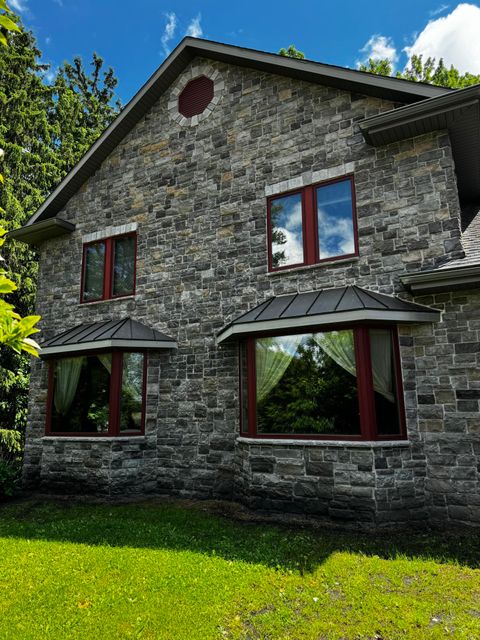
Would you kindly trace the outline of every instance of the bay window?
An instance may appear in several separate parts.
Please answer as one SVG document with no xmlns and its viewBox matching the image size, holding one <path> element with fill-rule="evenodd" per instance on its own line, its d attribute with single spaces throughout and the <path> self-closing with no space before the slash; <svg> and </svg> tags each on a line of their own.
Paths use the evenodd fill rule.
<svg viewBox="0 0 480 640">
<path fill-rule="evenodd" d="M 47 435 L 85 435 L 108 436 L 144 433 L 144 407 L 146 376 L 146 355 L 142 352 L 127 352 L 115 351 L 110 353 L 100 353 L 55 359 L 50 361 L 48 402 L 47 407 Z"/>
<path fill-rule="evenodd" d="M 247 338 L 240 346 L 241 434 L 253 437 L 306 438 L 365 440 L 401 438 L 405 435 L 400 371 L 396 331 L 390 327 L 357 327 L 338 330 L 326 330 Z"/>
<path fill-rule="evenodd" d="M 85 244 L 83 251 L 82 280 L 81 302 L 85 303 L 133 295 L 135 291 L 136 233 L 131 233 L 125 235 L 107 238 Z"/>
<path fill-rule="evenodd" d="M 314 264 L 358 255 L 358 248 L 355 211 L 354 184 L 352 175 L 330 181 L 305 187 L 297 191 L 268 198 L 268 244 L 269 270 L 274 271 L 282 269 Z"/>
</svg>

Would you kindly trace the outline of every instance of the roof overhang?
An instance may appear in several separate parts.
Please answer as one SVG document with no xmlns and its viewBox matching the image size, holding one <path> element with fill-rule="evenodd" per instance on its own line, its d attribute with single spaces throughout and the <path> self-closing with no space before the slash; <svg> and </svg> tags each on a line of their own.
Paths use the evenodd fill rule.
<svg viewBox="0 0 480 640">
<path fill-rule="evenodd" d="M 177 349 L 178 345 L 175 341 L 121 340 L 110 339 L 112 340 L 104 340 L 81 343 L 80 344 L 46 347 L 41 348 L 40 356 L 43 358 L 66 355 L 76 355 L 86 352 L 111 350 L 116 349 L 141 351 L 146 350 Z"/>
<path fill-rule="evenodd" d="M 56 215 L 89 177 L 99 168 L 101 164 L 133 127 L 175 80 L 196 56 L 275 74 L 355 92 L 401 103 L 409 103 L 449 93 L 450 89 L 388 77 L 306 60 L 300 60 L 269 53 L 186 36 L 126 106 L 112 123 L 50 195 L 27 223 L 29 227 L 36 222 Z"/>
<path fill-rule="evenodd" d="M 403 284 L 414 294 L 418 294 L 434 292 L 438 292 L 461 289 L 476 288 L 480 286 L 480 265 L 461 266 L 453 268 L 445 268 L 415 273 L 400 277 Z"/>
<path fill-rule="evenodd" d="M 440 319 L 440 311 L 414 312 L 397 311 L 381 312 L 369 310 L 360 310 L 356 311 L 325 314 L 301 318 L 297 318 L 250 323 L 243 323 L 234 324 L 221 331 L 217 338 L 217 343 L 221 343 L 233 337 L 239 337 L 251 334 L 275 332 L 281 330 L 285 331 L 316 327 L 365 322 L 377 323 L 381 322 L 394 324 L 403 323 L 431 323 Z"/>
<path fill-rule="evenodd" d="M 177 344 L 174 339 L 159 331 L 129 318 L 80 324 L 57 335 L 44 342 L 41 346 L 40 356 L 43 358 L 67 356 L 74 356 L 88 352 L 109 351 L 116 349 L 139 351 L 148 350 L 177 349 Z"/>
<path fill-rule="evenodd" d="M 51 218 L 13 230 L 8 233 L 8 237 L 31 245 L 39 244 L 45 240 L 72 233 L 75 229 L 75 225 L 59 218 Z"/>
<path fill-rule="evenodd" d="M 367 143 L 377 147 L 438 130 L 448 130 L 451 140 L 455 164 L 459 194 L 462 201 L 469 202 L 478 200 L 480 195 L 480 84 L 434 97 L 368 118 L 358 124 Z"/>
<path fill-rule="evenodd" d="M 221 343 L 231 338 L 281 331 L 287 332 L 329 326 L 339 327 L 347 324 L 368 322 L 373 324 L 384 323 L 396 324 L 401 323 L 427 323 L 439 321 L 442 313 L 435 309 L 400 299 L 396 297 L 369 291 L 356 286 L 347 286 L 328 289 L 273 297 L 235 319 L 220 331 L 217 336 L 217 343 Z"/>
</svg>

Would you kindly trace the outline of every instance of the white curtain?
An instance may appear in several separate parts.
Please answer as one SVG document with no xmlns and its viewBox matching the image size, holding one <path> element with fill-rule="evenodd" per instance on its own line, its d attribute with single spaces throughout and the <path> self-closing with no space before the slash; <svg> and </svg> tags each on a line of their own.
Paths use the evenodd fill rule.
<svg viewBox="0 0 480 640">
<path fill-rule="evenodd" d="M 63 416 L 67 414 L 73 401 L 77 389 L 81 371 L 85 358 L 83 357 L 59 359 L 56 364 L 56 374 L 54 399 L 55 407 L 58 413 Z"/>
<path fill-rule="evenodd" d="M 327 355 L 345 370 L 356 378 L 356 370 L 355 353 L 353 331 L 349 330 L 344 331 L 336 331 L 314 334 L 314 338 L 317 343 Z"/>
<path fill-rule="evenodd" d="M 391 402 L 396 402 L 393 390 L 392 363 L 391 358 L 391 339 L 389 330 L 370 330 L 371 353 L 374 390 Z M 356 377 L 355 353 L 353 331 L 343 331 L 314 334 L 314 338 L 323 351 L 340 366 L 352 375 Z"/>
<path fill-rule="evenodd" d="M 304 335 L 293 335 L 291 336 L 284 336 L 264 338 L 256 340 L 256 387 L 257 401 L 264 399 L 268 394 L 279 382 L 292 360 Z"/>
<path fill-rule="evenodd" d="M 392 369 L 391 336 L 390 331 L 386 330 L 376 330 L 370 329 L 369 333 L 370 337 L 373 378 L 374 389 L 388 400 L 393 403 L 395 402 L 395 396 L 393 392 L 393 385 L 394 383 Z"/>
<path fill-rule="evenodd" d="M 112 355 L 110 354 L 99 354 L 97 356 L 101 363 L 110 374 L 111 374 L 112 366 Z"/>
</svg>

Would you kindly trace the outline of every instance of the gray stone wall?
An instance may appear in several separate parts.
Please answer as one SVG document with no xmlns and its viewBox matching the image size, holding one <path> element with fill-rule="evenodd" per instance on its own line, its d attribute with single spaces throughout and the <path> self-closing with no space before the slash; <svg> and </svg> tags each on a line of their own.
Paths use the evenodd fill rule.
<svg viewBox="0 0 480 640">
<path fill-rule="evenodd" d="M 304 444 L 286 444 L 266 441 L 262 444 L 248 439 L 241 439 L 237 445 L 236 493 L 251 508 L 311 514 L 321 518 L 358 524 L 366 526 L 424 521 L 427 516 L 424 487 L 425 469 L 425 457 L 420 446 L 406 442 L 368 444 L 328 443 L 308 442 Z"/>
<path fill-rule="evenodd" d="M 41 247 L 38 306 L 45 338 L 81 322 L 128 315 L 167 333 L 178 341 L 179 350 L 152 357 L 149 375 L 145 446 L 130 450 L 131 443 L 86 443 L 43 440 L 46 375 L 43 363 L 34 364 L 25 468 L 25 479 L 46 489 L 71 484 L 72 476 L 103 493 L 148 491 L 188 496 L 242 497 L 251 502 L 253 488 L 259 485 L 244 456 L 263 457 L 255 452 L 264 445 L 235 445 L 238 431 L 238 356 L 235 344 L 215 346 L 215 333 L 225 324 L 271 295 L 353 284 L 379 291 L 407 296 L 398 278 L 407 271 L 428 268 L 461 255 L 459 209 L 453 161 L 447 133 L 437 132 L 383 148 L 366 146 L 356 123 L 365 117 L 393 108 L 390 102 L 209 61 L 207 65 L 220 70 L 224 85 L 216 109 L 197 126 L 181 127 L 168 114 L 169 92 L 162 97 L 71 200 L 59 216 L 78 225 L 73 235 L 48 241 Z M 306 184 L 318 171 L 335 171 L 350 162 L 355 176 L 360 257 L 271 275 L 267 273 L 266 187 L 301 177 Z M 358 470 L 354 446 L 334 451 L 350 459 L 324 460 L 334 474 L 348 471 L 349 481 L 328 484 L 333 496 L 328 513 L 354 511 L 358 505 L 379 520 L 420 513 L 426 500 L 424 452 L 417 445 L 427 441 L 422 429 L 425 405 L 417 405 L 417 390 L 426 388 L 417 360 L 419 341 L 432 327 L 402 331 L 402 363 L 406 384 L 409 445 L 384 456 L 376 448 L 368 452 L 369 459 L 400 460 L 370 472 Z M 132 222 L 138 225 L 137 293 L 129 299 L 79 305 L 82 238 L 87 234 Z M 309 473 L 305 465 L 315 462 L 310 456 L 332 455 L 330 446 L 317 447 L 302 454 L 304 487 L 324 477 Z M 367 474 L 369 482 L 353 484 L 354 473 Z M 268 495 L 266 479 L 263 498 L 274 506 L 276 494 Z M 297 498 L 296 480 L 284 480 Z M 99 466 L 85 469 L 90 454 Z"/>
<path fill-rule="evenodd" d="M 411 341 L 415 355 L 415 388 L 419 435 L 427 462 L 427 476 L 425 486 L 431 522 L 440 525 L 446 522 L 480 525 L 480 292 L 465 290 L 419 297 L 415 301 L 443 310 L 441 323 L 411 329 Z"/>
</svg>

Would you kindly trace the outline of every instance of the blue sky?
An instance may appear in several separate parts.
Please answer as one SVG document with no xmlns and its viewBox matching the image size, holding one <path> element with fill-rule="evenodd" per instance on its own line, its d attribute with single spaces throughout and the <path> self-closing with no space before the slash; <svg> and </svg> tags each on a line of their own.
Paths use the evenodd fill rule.
<svg viewBox="0 0 480 640">
<path fill-rule="evenodd" d="M 407 61 L 409 52 L 440 56 L 464 70 L 480 73 L 480 2 L 449 4 L 440 0 L 405 0 L 401 2 L 369 3 L 347 0 L 342 3 L 304 0 L 267 2 L 246 0 L 231 2 L 216 0 L 128 0 L 7 0 L 10 6 L 22 15 L 24 23 L 35 33 L 45 61 L 56 67 L 65 59 L 71 60 L 77 54 L 88 60 L 95 49 L 113 67 L 119 80 L 118 93 L 123 103 L 127 102 L 186 33 L 227 43 L 274 52 L 292 43 L 305 52 L 308 58 L 342 66 L 355 67 L 359 61 L 371 54 L 378 56 L 387 54 L 394 59 L 397 68 L 402 68 Z"/>
</svg>

